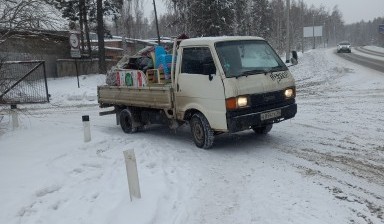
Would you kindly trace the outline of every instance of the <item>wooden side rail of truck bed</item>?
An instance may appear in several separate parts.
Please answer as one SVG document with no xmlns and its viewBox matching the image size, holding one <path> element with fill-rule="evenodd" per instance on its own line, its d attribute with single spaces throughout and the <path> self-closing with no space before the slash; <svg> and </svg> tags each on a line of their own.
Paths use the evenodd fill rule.
<svg viewBox="0 0 384 224">
<path fill-rule="evenodd" d="M 154 86 L 144 87 L 136 88 L 138 87 L 118 86 L 109 86 L 105 85 L 103 86 L 98 86 L 98 100 L 100 107 L 108 107 L 117 105 L 128 106 L 143 107 L 147 108 L 166 109 L 171 109 L 173 105 L 172 92 L 171 86 L 169 85 Z"/>
</svg>

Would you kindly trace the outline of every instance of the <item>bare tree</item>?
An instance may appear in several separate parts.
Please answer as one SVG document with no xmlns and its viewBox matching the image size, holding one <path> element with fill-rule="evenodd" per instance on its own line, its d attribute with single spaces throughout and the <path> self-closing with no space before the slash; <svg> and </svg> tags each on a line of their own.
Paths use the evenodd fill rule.
<svg viewBox="0 0 384 224">
<path fill-rule="evenodd" d="M 56 18 L 58 16 L 51 12 L 56 11 L 51 9 L 52 6 L 47 5 L 37 0 L 0 0 L 0 44 L 2 43 L 16 31 L 26 31 L 44 29 L 54 29 L 59 26 L 58 20 Z"/>
<path fill-rule="evenodd" d="M 122 5 L 121 12 L 121 19 L 123 30 L 122 36 L 123 35 L 132 38 L 143 38 L 145 35 L 143 30 L 145 29 L 144 11 L 144 5 L 142 0 L 126 0 Z"/>
</svg>

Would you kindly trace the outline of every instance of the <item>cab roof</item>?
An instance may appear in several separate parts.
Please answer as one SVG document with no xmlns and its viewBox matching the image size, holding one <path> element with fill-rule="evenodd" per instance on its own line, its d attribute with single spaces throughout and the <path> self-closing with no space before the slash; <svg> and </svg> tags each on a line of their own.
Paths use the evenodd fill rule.
<svg viewBox="0 0 384 224">
<path fill-rule="evenodd" d="M 263 38 L 254 36 L 222 36 L 218 37 L 207 37 L 195 38 L 185 39 L 181 41 L 180 45 L 181 47 L 186 46 L 208 45 L 213 45 L 218 42 L 228 41 L 245 40 L 264 40 Z"/>
</svg>

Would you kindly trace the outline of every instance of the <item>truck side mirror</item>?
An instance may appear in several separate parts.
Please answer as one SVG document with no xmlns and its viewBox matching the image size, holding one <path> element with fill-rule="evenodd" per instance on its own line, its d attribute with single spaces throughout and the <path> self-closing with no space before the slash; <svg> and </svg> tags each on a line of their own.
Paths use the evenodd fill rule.
<svg viewBox="0 0 384 224">
<path fill-rule="evenodd" d="M 210 80 L 211 81 L 213 77 L 212 78 L 212 74 L 215 74 L 216 72 L 216 68 L 214 63 L 213 61 L 208 63 L 203 64 L 203 75 L 208 75 Z"/>
</svg>

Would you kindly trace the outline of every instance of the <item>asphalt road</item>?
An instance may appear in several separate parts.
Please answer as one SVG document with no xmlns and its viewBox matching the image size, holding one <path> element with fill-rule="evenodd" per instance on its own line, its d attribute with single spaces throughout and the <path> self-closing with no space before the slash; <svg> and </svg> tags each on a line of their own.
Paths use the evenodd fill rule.
<svg viewBox="0 0 384 224">
<path fill-rule="evenodd" d="M 355 49 L 354 47 L 352 53 L 336 53 L 336 50 L 335 52 L 336 54 L 345 59 L 350 61 L 364 66 L 384 73 L 384 53 L 374 51 L 366 49 L 363 47 L 356 47 Z M 375 59 L 356 54 L 353 53 L 354 50 L 357 51 L 377 57 L 379 59 Z M 380 57 L 382 57 L 382 60 L 379 60 Z"/>
</svg>

